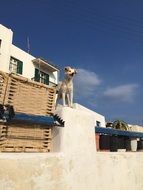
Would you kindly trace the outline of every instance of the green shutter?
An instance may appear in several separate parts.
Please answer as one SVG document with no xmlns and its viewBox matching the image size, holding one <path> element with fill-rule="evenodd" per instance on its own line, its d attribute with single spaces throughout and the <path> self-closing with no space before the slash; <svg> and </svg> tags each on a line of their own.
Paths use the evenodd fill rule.
<svg viewBox="0 0 143 190">
<path fill-rule="evenodd" d="M 23 70 L 23 62 L 22 61 L 18 61 L 17 64 L 17 72 L 18 74 L 22 74 Z"/>
<path fill-rule="evenodd" d="M 46 75 L 45 80 L 45 84 L 49 85 L 49 75 L 48 74 L 44 74 Z"/>
<path fill-rule="evenodd" d="M 40 82 L 40 74 L 39 70 L 35 68 L 35 81 Z"/>
</svg>

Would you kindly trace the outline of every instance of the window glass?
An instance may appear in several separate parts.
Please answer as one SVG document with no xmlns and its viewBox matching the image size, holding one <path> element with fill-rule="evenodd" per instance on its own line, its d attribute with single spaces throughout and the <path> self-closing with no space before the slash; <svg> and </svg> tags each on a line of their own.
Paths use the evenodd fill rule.
<svg viewBox="0 0 143 190">
<path fill-rule="evenodd" d="M 41 71 L 36 68 L 35 69 L 35 81 L 49 85 L 49 75 L 48 74 Z"/>
<path fill-rule="evenodd" d="M 101 127 L 101 122 L 100 121 L 96 121 L 96 125 L 97 127 Z"/>
<path fill-rule="evenodd" d="M 22 74 L 23 70 L 23 62 L 13 57 L 10 57 L 10 61 L 9 70 L 14 73 Z"/>
</svg>

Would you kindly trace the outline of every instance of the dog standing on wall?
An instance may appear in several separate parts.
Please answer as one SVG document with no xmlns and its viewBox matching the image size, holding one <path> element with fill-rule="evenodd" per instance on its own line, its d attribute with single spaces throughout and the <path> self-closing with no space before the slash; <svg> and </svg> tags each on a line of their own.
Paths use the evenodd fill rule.
<svg viewBox="0 0 143 190">
<path fill-rule="evenodd" d="M 63 98 L 62 99 L 63 103 L 63 106 L 69 105 L 67 106 L 72 107 L 73 105 L 73 79 L 74 75 L 78 72 L 75 69 L 68 66 L 69 67 L 66 67 L 64 68 L 65 76 L 64 80 L 58 85 L 58 90 L 57 88 L 58 92 L 57 102 L 56 104 L 58 103 L 59 99 Z"/>
</svg>

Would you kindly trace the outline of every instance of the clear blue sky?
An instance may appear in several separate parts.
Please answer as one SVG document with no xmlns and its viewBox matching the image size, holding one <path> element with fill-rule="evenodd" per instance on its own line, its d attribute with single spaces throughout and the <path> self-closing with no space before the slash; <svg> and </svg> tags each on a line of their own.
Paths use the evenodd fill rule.
<svg viewBox="0 0 143 190">
<path fill-rule="evenodd" d="M 143 52 L 143 0 L 135 0 L 1 0 L 0 5 L 0 23 L 12 29 L 14 33 L 14 44 L 23 50 L 27 50 L 26 39 L 29 35 L 31 54 L 37 57 L 42 57 L 51 61 L 62 69 L 68 65 L 72 66 L 78 69 L 78 73 L 75 79 L 75 101 L 104 115 L 107 120 L 122 119 L 129 123 L 139 124 L 143 125 Z"/>
</svg>

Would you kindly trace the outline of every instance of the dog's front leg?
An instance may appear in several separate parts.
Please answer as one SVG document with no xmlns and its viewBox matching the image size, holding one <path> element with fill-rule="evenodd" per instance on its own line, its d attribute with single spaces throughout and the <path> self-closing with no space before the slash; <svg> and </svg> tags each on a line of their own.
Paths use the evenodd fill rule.
<svg viewBox="0 0 143 190">
<path fill-rule="evenodd" d="M 73 107 L 73 91 L 71 91 L 70 94 L 70 107 Z"/>
<path fill-rule="evenodd" d="M 70 96 L 68 92 L 67 95 L 67 103 L 69 107 L 71 107 L 70 100 Z"/>
<path fill-rule="evenodd" d="M 65 107 L 66 106 L 65 99 L 65 92 L 62 93 L 63 106 Z"/>
</svg>

